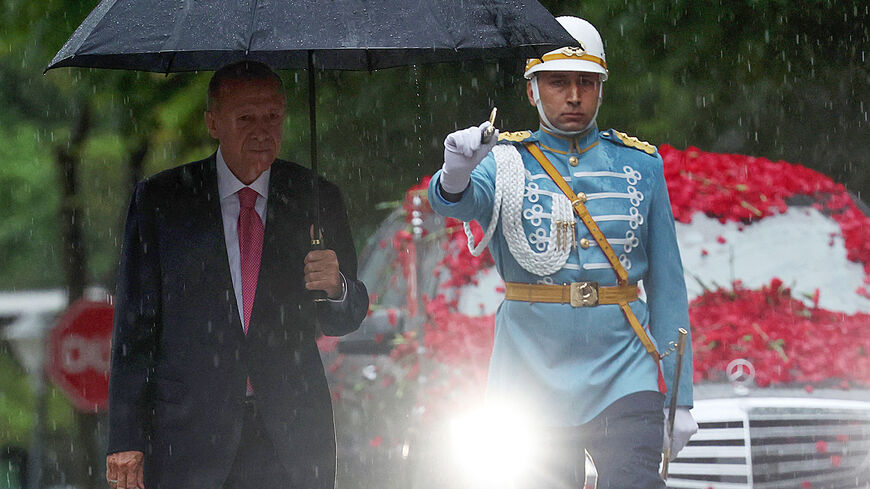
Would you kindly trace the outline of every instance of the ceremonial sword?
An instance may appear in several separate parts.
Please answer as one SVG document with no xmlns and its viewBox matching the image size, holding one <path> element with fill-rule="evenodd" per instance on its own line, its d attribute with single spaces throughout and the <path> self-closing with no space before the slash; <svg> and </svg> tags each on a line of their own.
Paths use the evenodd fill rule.
<svg viewBox="0 0 870 489">
<path fill-rule="evenodd" d="M 668 446 L 664 448 L 663 454 L 662 471 L 661 475 L 663 479 L 667 479 L 668 475 L 669 462 L 673 447 L 673 438 L 675 419 L 675 415 L 677 408 L 677 398 L 682 368 L 682 363 L 685 352 L 686 339 L 688 334 L 687 330 L 680 327 L 678 331 L 677 354 L 674 377 L 673 390 L 671 396 L 667 424 Z"/>
</svg>

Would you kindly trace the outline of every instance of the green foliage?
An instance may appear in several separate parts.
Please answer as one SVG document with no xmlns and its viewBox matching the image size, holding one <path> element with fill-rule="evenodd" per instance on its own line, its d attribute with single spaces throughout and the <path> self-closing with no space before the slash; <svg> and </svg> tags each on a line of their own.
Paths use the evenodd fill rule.
<svg viewBox="0 0 870 489">
<path fill-rule="evenodd" d="M 32 383 L 24 369 L 15 361 L 4 343 L 0 343 L 0 447 L 7 446 L 28 447 L 31 441 L 33 425 L 35 421 L 36 401 L 33 394 Z M 48 437 L 57 438 L 69 438 L 75 429 L 75 416 L 71 405 L 60 391 L 54 388 L 49 388 L 46 394 L 46 409 L 49 422 L 44 428 Z"/>
<path fill-rule="evenodd" d="M 865 58 L 869 37 L 868 9 L 851 0 L 810 0 L 795 2 L 772 0 L 702 2 L 685 0 L 624 0 L 619 2 L 544 2 L 552 12 L 585 16 L 599 27 L 605 42 L 611 77 L 605 87 L 605 101 L 600 118 L 601 125 L 619 127 L 657 144 L 668 143 L 678 147 L 697 146 L 709 151 L 742 153 L 799 163 L 824 172 L 860 194 L 870 192 L 870 170 L 862 163 L 870 140 L 867 109 L 861 101 L 867 96 L 870 77 Z"/>
<path fill-rule="evenodd" d="M 51 158 L 42 149 L 51 138 L 50 133 L 31 124 L 12 125 L 0 125 L 0 181 L 0 200 L 3 204 L 3 211 L 0 215 L 0 289 L 35 288 L 56 286 L 60 279 L 59 256 L 55 251 L 58 241 L 57 225 L 59 201 Z"/>
<path fill-rule="evenodd" d="M 23 370 L 13 359 L 7 350 L 0 357 L 0 387 L 0 414 L 0 446 L 8 445 L 27 446 L 30 440 L 30 433 L 35 405 L 27 380 L 26 374 Z"/>
<path fill-rule="evenodd" d="M 114 274 L 122 236 L 124 213 L 129 196 L 127 176 L 125 165 L 124 145 L 117 134 L 103 133 L 89 139 L 83 155 L 80 179 L 83 209 L 82 222 L 86 239 L 86 248 L 89 252 L 89 267 L 96 283 L 109 284 Z"/>
</svg>

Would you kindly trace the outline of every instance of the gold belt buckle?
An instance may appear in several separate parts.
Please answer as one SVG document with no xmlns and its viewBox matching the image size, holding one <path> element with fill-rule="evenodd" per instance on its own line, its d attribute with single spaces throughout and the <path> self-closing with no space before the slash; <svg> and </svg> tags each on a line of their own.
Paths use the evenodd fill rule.
<svg viewBox="0 0 870 489">
<path fill-rule="evenodd" d="M 598 282 L 575 282 L 570 284 L 570 303 L 572 307 L 582 307 L 597 306 L 599 302 L 598 289 Z"/>
</svg>

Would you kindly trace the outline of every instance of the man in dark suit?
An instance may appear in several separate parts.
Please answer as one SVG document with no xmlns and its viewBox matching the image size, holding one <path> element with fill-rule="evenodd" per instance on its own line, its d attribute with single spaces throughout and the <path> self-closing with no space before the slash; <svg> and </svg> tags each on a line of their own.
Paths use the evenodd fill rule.
<svg viewBox="0 0 870 489">
<path fill-rule="evenodd" d="M 335 468 L 335 440 L 329 392 L 315 340 L 318 327 L 324 334 L 339 335 L 356 330 L 366 313 L 369 301 L 364 285 L 356 279 L 356 257 L 341 196 L 336 187 L 296 164 L 276 159 L 281 143 L 285 104 L 281 79 L 265 65 L 245 61 L 220 69 L 211 79 L 205 118 L 210 134 L 220 142 L 217 152 L 208 158 L 166 171 L 137 184 L 129 207 L 118 279 L 111 369 L 107 480 L 114 489 L 333 488 Z M 331 249 L 310 250 L 315 211 L 310 193 L 315 180 L 319 186 L 323 242 Z M 315 303 L 308 291 L 325 291 L 329 300 Z"/>
</svg>

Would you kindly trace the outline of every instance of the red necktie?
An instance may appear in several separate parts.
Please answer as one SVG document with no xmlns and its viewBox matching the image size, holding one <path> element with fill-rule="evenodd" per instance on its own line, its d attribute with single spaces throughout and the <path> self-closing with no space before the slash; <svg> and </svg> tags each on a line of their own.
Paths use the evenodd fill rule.
<svg viewBox="0 0 870 489">
<path fill-rule="evenodd" d="M 260 267 L 264 229 L 263 224 L 255 209 L 256 200 L 258 195 L 256 191 L 248 187 L 244 187 L 238 191 L 240 206 L 238 222 L 238 232 L 240 252 L 242 291 L 243 312 L 244 322 L 243 326 L 245 334 L 247 334 L 254 300 Z"/>
</svg>

